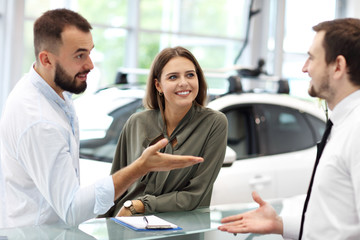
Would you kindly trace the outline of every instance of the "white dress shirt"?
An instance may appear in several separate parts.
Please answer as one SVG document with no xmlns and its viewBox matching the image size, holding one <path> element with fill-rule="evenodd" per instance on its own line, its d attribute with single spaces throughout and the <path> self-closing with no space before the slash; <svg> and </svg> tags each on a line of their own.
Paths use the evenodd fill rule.
<svg viewBox="0 0 360 240">
<path fill-rule="evenodd" d="M 3 186 L 3 204 L 0 211 L 0 227 L 11 227 L 57 223 L 64 223 L 70 225 L 76 225 L 97 215 L 104 213 L 113 205 L 114 195 L 114 188 L 111 176 L 106 176 L 93 185 L 85 186 L 80 186 L 79 177 L 79 135 L 78 122 L 71 98 L 70 93 L 63 92 L 64 99 L 58 96 L 54 90 L 50 87 L 32 67 L 29 73 L 19 81 L 9 96 L 0 123 L 0 175 L 0 186 Z"/>
<path fill-rule="evenodd" d="M 322 155 L 315 176 L 311 196 L 308 205 L 304 226 L 303 240 L 314 239 L 324 239 L 341 240 L 360 239 L 360 147 L 359 143 L 360 133 L 360 91 L 356 91 L 337 104 L 333 110 L 330 118 L 333 123 L 333 126 L 329 138 Z M 297 227 L 292 226 L 287 218 L 283 218 L 284 224 L 284 237 L 291 237 L 298 236 L 299 228 L 299 222 L 296 223 Z"/>
</svg>

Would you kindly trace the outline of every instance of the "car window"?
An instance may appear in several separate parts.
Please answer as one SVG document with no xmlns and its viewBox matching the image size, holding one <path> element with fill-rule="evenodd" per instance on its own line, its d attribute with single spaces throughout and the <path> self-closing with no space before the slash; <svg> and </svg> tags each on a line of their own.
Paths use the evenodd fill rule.
<svg viewBox="0 0 360 240">
<path fill-rule="evenodd" d="M 84 158 L 108 162 L 112 162 L 115 151 L 117 145 L 118 139 L 124 125 L 129 117 L 134 113 L 143 110 L 142 101 L 141 99 L 134 99 L 133 101 L 112 111 L 109 115 L 112 121 L 108 128 L 104 137 L 103 138 L 83 139 L 80 142 L 80 156 Z"/>
<path fill-rule="evenodd" d="M 254 119 L 253 114 L 252 107 L 248 106 L 233 106 L 232 108 L 227 110 L 223 111 L 226 116 L 228 120 L 228 146 L 232 148 L 237 154 L 237 159 L 241 159 L 256 155 L 258 153 L 256 141 L 257 139 L 254 128 Z"/>
<path fill-rule="evenodd" d="M 310 115 L 311 114 L 305 114 L 306 117 L 309 122 L 309 123 L 313 130 L 314 134 L 315 141 L 318 142 L 320 141 L 325 130 L 326 125 L 325 122 L 315 117 Z"/>
<path fill-rule="evenodd" d="M 259 133 L 261 141 L 260 149 L 262 154 L 267 155 L 283 153 L 305 149 L 310 147 L 316 144 L 316 140 L 314 137 L 313 131 L 304 114 L 297 110 L 282 106 L 266 104 L 257 105 L 257 108 L 261 116 L 260 131 Z"/>
</svg>

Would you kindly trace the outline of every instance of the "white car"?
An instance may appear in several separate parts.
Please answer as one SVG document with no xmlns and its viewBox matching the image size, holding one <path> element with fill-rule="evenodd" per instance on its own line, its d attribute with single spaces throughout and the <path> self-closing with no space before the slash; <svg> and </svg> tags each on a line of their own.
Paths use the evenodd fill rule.
<svg viewBox="0 0 360 240">
<path fill-rule="evenodd" d="M 227 164 L 222 168 L 214 185 L 211 205 L 231 203 L 252 202 L 251 192 L 255 190 L 265 199 L 284 198 L 306 193 L 310 179 L 316 155 L 316 143 L 320 140 L 325 127 L 325 115 L 315 103 L 302 100 L 287 95 L 259 93 L 242 93 L 223 96 L 209 103 L 208 107 L 221 111 L 226 114 L 229 123 L 228 136 L 228 145 L 237 153 L 237 160 L 231 164 Z"/>
<path fill-rule="evenodd" d="M 256 189 L 265 199 L 282 198 L 306 193 L 307 188 L 315 158 L 316 144 L 320 139 L 325 127 L 325 115 L 314 103 L 299 99 L 283 94 L 253 93 L 241 93 L 239 94 L 228 94 L 217 98 L 209 103 L 208 107 L 221 111 L 227 116 L 229 124 L 228 143 L 224 164 L 214 185 L 211 205 L 245 202 L 251 202 L 251 192 Z M 80 162 L 82 184 L 88 184 L 98 178 L 103 177 L 109 174 L 112 160 L 119 135 L 123 125 L 132 113 L 143 110 L 141 100 L 144 95 L 144 89 L 124 89 L 116 87 L 111 87 L 90 95 L 84 95 L 74 101 L 79 118 L 81 143 L 80 150 L 81 157 Z"/>
</svg>

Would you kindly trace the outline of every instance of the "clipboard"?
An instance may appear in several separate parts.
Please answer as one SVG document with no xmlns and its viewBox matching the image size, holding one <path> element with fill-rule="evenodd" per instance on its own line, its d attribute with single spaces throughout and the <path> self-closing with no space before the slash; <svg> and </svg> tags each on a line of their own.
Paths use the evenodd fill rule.
<svg viewBox="0 0 360 240">
<path fill-rule="evenodd" d="M 182 228 L 176 225 L 165 220 L 154 215 L 150 215 L 146 216 L 135 216 L 115 217 L 110 219 L 124 226 L 136 231 L 162 231 L 177 230 L 181 230 Z"/>
</svg>

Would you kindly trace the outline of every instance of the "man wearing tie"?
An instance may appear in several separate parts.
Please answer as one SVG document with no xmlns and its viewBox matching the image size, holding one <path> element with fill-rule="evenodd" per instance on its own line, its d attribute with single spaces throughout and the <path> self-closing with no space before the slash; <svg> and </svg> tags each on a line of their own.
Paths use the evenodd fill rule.
<svg viewBox="0 0 360 240">
<path fill-rule="evenodd" d="M 254 200 L 260 205 L 258 209 L 243 214 L 227 217 L 222 220 L 223 225 L 218 229 L 232 233 L 255 233 L 266 234 L 271 233 L 282 234 L 284 238 L 297 239 L 360 239 L 360 148 L 358 141 L 360 134 L 360 19 L 352 19 L 348 18 L 323 22 L 313 27 L 316 34 L 308 53 L 308 58 L 303 67 L 303 72 L 308 73 L 311 78 L 308 92 L 310 96 L 324 99 L 332 113 L 322 140 L 318 145 L 318 152 L 304 207 L 302 216 L 294 217 L 279 217 L 270 204 L 262 200 L 256 192 L 252 193 Z"/>
</svg>

